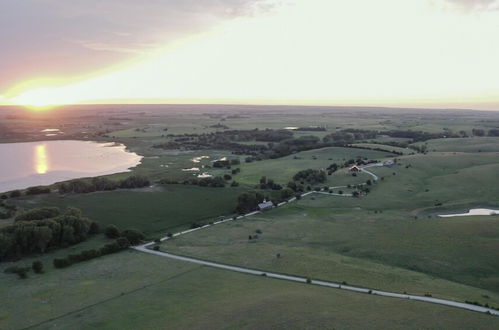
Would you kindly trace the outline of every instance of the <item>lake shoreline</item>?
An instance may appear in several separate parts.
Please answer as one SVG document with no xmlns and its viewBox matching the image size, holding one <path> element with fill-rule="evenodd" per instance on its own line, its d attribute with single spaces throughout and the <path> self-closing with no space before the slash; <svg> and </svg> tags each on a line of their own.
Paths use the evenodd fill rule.
<svg viewBox="0 0 499 330">
<path fill-rule="evenodd" d="M 19 189 L 24 189 L 35 186 L 45 186 L 74 179 L 95 177 L 120 173 L 129 172 L 142 163 L 144 157 L 129 150 L 125 144 L 113 141 L 61 140 L 49 140 L 31 142 L 0 143 L 0 154 L 4 160 L 0 167 L 0 192 L 6 192 Z"/>
</svg>

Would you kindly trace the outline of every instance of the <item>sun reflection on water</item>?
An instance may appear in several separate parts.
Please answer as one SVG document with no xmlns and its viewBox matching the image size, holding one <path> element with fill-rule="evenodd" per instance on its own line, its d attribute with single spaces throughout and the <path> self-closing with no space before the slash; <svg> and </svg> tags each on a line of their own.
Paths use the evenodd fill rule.
<svg viewBox="0 0 499 330">
<path fill-rule="evenodd" d="M 35 151 L 35 165 L 36 173 L 40 174 L 44 174 L 47 173 L 48 169 L 48 160 L 46 150 L 46 146 L 45 144 L 41 144 L 36 146 Z"/>
</svg>

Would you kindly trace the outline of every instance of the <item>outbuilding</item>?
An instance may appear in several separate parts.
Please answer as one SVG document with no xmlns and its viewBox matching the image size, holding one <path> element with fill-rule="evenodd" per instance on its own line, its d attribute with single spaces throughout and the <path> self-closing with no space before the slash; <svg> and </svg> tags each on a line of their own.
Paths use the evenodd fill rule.
<svg viewBox="0 0 499 330">
<path fill-rule="evenodd" d="M 261 211 L 263 211 L 271 209 L 275 206 L 274 205 L 271 201 L 268 201 L 264 200 L 263 202 L 258 204 L 258 209 Z"/>
<path fill-rule="evenodd" d="M 350 168 L 350 172 L 360 172 L 360 168 L 358 166 L 354 166 Z"/>
</svg>

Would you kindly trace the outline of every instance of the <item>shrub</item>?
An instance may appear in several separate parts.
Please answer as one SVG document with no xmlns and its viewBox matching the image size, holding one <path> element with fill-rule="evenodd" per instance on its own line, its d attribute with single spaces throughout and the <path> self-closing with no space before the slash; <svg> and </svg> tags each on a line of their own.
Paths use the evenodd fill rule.
<svg viewBox="0 0 499 330">
<path fill-rule="evenodd" d="M 152 250 L 159 251 L 160 247 L 160 246 L 157 245 L 152 248 L 154 249 Z"/>
<path fill-rule="evenodd" d="M 130 244 L 129 240 L 125 237 L 121 237 L 117 239 L 116 242 L 121 249 L 129 248 Z"/>
<path fill-rule="evenodd" d="M 19 190 L 13 190 L 15 191 L 11 191 L 9 195 L 10 198 L 16 198 L 21 196 L 21 191 Z"/>
<path fill-rule="evenodd" d="M 56 258 L 53 260 L 53 264 L 55 268 L 64 268 L 70 266 L 71 263 L 70 262 L 68 258 Z"/>
<path fill-rule="evenodd" d="M 106 237 L 109 238 L 114 239 L 120 237 L 120 232 L 118 228 L 114 225 L 110 225 L 106 227 L 104 232 Z"/>
<path fill-rule="evenodd" d="M 15 218 L 15 221 L 26 221 L 41 220 L 45 219 L 52 218 L 59 216 L 61 213 L 60 209 L 56 207 L 44 207 L 42 208 L 38 208 L 32 209 L 20 215 Z"/>
<path fill-rule="evenodd" d="M 306 281 L 307 284 L 311 284 L 312 282 L 313 281 L 309 278 L 307 278 Z"/>
<path fill-rule="evenodd" d="M 140 243 L 145 237 L 145 235 L 141 232 L 137 230 L 133 229 L 128 229 L 123 232 L 122 235 L 124 237 L 129 241 L 131 245 L 136 245 Z"/>
<path fill-rule="evenodd" d="M 41 261 L 37 260 L 32 263 L 32 268 L 35 273 L 39 274 L 43 272 L 43 263 Z"/>
<path fill-rule="evenodd" d="M 90 225 L 89 232 L 89 234 L 96 234 L 100 233 L 100 224 L 98 222 L 94 221 L 92 221 Z"/>
</svg>

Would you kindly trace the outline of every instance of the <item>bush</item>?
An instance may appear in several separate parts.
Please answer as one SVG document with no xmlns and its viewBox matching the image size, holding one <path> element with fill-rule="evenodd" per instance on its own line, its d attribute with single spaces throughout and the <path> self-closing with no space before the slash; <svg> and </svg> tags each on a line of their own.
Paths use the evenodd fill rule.
<svg viewBox="0 0 499 330">
<path fill-rule="evenodd" d="M 28 274 L 29 268 L 27 267 L 22 267 L 24 268 L 19 268 L 17 272 L 16 273 L 20 279 L 26 279 L 28 277 L 27 272 Z"/>
<path fill-rule="evenodd" d="M 119 246 L 120 248 L 124 249 L 129 247 L 130 245 L 130 243 L 128 239 L 124 237 L 121 237 L 117 239 L 116 242 Z"/>
<path fill-rule="evenodd" d="M 154 249 L 152 250 L 159 251 L 160 247 L 160 246 L 157 245 L 152 248 Z"/>
<path fill-rule="evenodd" d="M 106 227 L 104 232 L 106 237 L 108 238 L 115 239 L 119 237 L 120 237 L 120 232 L 118 228 L 114 225 L 108 225 L 110 226 Z"/>
<path fill-rule="evenodd" d="M 64 268 L 70 266 L 71 264 L 68 258 L 56 258 L 53 260 L 53 264 L 55 268 Z"/>
<path fill-rule="evenodd" d="M 98 222 L 94 221 L 92 221 L 90 225 L 89 232 L 89 234 L 96 234 L 100 233 L 100 224 Z"/>
<path fill-rule="evenodd" d="M 137 245 L 141 243 L 141 242 L 145 237 L 145 235 L 141 232 L 137 230 L 133 229 L 128 229 L 123 232 L 122 235 L 124 237 L 129 241 L 131 245 Z"/>
<path fill-rule="evenodd" d="M 36 186 L 38 187 L 29 187 L 26 192 L 26 195 L 34 195 L 43 194 L 47 194 L 51 192 L 50 188 L 46 187 Z"/>
<path fill-rule="evenodd" d="M 12 198 L 16 198 L 21 196 L 21 191 L 19 190 L 13 190 L 15 191 L 11 191 L 9 195 L 11 199 Z"/>
<path fill-rule="evenodd" d="M 34 272 L 38 274 L 43 273 L 43 263 L 41 261 L 37 260 L 32 263 L 32 268 Z"/>
<path fill-rule="evenodd" d="M 41 220 L 45 219 L 52 218 L 59 216 L 61 213 L 60 209 L 56 207 L 44 207 L 42 208 L 38 208 L 32 209 L 20 215 L 15 218 L 15 221 L 26 221 Z"/>
</svg>

